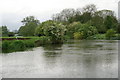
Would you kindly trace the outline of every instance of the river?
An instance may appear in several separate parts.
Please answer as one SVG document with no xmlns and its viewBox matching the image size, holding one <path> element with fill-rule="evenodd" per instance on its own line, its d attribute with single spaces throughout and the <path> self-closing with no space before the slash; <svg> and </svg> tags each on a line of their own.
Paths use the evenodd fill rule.
<svg viewBox="0 0 120 80">
<path fill-rule="evenodd" d="M 118 41 L 102 40 L 71 40 L 61 45 L 48 45 L 41 47 L 34 48 L 34 49 L 22 52 L 15 52 L 7 54 L 4 54 L 0 55 L 0 58 L 2 55 L 2 67 L 0 64 L 0 66 L 2 69 L 2 73 L 1 73 L 3 78 L 118 78 Z"/>
</svg>

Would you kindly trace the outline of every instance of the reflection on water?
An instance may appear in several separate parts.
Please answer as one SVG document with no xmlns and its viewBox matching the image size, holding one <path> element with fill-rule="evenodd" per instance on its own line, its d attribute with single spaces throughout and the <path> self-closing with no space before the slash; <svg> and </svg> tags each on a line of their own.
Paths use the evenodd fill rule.
<svg viewBox="0 0 120 80">
<path fill-rule="evenodd" d="M 42 47 L 34 48 L 33 51 L 18 52 L 14 53 L 6 54 L 3 55 L 3 72 L 2 70 L 3 77 L 19 77 L 26 78 L 24 77 L 41 78 L 117 78 L 118 76 L 118 49 L 117 45 L 118 45 L 117 41 L 102 41 L 104 40 L 96 41 L 85 41 L 71 40 L 66 43 L 62 45 L 49 45 Z"/>
</svg>

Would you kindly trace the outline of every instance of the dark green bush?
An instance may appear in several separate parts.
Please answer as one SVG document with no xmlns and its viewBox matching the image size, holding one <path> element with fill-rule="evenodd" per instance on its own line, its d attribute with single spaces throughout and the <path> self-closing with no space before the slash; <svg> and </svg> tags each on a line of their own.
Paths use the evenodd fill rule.
<svg viewBox="0 0 120 80">
<path fill-rule="evenodd" d="M 26 47 L 23 41 L 19 40 L 16 40 L 14 41 L 10 44 L 12 52 L 13 51 L 23 51 L 27 48 Z"/>
<path fill-rule="evenodd" d="M 120 35 L 119 33 L 117 39 L 120 40 Z"/>
<path fill-rule="evenodd" d="M 85 24 L 81 25 L 80 29 L 78 31 L 83 34 L 82 35 L 81 37 L 84 39 L 86 39 L 86 38 L 91 36 L 97 34 L 98 32 L 96 28 L 97 27 L 92 26 L 89 24 Z"/>
<path fill-rule="evenodd" d="M 82 24 L 79 22 L 74 22 L 70 24 L 67 26 L 67 30 L 66 33 L 72 40 L 74 38 L 74 34 L 76 31 L 77 33 L 80 28 Z"/>
<path fill-rule="evenodd" d="M 115 40 L 120 40 L 120 34 L 116 34 L 114 38 L 112 39 Z"/>
<path fill-rule="evenodd" d="M 31 39 L 32 40 L 25 40 L 23 41 L 26 47 L 27 48 L 31 48 L 35 46 L 35 42 L 34 44 L 35 40 Z"/>
<path fill-rule="evenodd" d="M 106 39 L 110 40 L 108 39 L 114 39 L 115 37 L 116 31 L 113 29 L 109 29 L 106 33 L 105 37 L 106 35 Z"/>
<path fill-rule="evenodd" d="M 10 52 L 10 42 L 8 41 L 3 41 L 2 46 L 2 51 L 3 53 L 7 53 Z"/>
</svg>

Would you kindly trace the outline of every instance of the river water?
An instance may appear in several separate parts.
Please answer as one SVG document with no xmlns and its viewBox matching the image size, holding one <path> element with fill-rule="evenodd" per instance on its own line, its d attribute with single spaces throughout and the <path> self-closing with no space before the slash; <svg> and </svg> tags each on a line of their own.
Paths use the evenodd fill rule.
<svg viewBox="0 0 120 80">
<path fill-rule="evenodd" d="M 87 40 L 83 41 L 77 40 L 71 40 L 66 43 L 61 45 L 46 45 L 48 46 L 34 48 L 33 50 L 30 50 L 22 52 L 15 52 L 7 54 L 0 55 L 0 58 L 2 55 L 2 66 L 0 64 L 0 67 L 2 67 L 2 76 L 4 78 L 117 78 L 118 76 L 118 41 L 97 40 L 91 40 L 93 41 Z"/>
</svg>

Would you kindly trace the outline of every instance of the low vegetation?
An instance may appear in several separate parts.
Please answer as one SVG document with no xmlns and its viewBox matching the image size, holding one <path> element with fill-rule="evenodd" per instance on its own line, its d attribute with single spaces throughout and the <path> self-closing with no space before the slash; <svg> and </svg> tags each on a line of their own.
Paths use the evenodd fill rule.
<svg viewBox="0 0 120 80">
<path fill-rule="evenodd" d="M 49 37 L 41 36 L 43 37 L 33 38 L 29 40 L 10 40 L 12 41 L 7 40 L 3 41 L 2 44 L 2 51 L 3 53 L 7 53 L 19 51 L 23 51 L 34 47 L 43 46 L 41 45 L 51 44 L 51 39 Z"/>
</svg>

